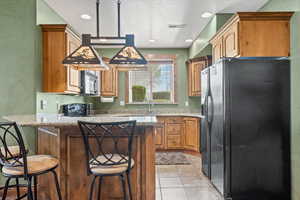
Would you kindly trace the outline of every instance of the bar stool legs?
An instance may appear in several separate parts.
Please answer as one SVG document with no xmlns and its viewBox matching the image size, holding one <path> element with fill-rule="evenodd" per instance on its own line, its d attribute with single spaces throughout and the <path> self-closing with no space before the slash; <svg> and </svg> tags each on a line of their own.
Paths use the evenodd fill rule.
<svg viewBox="0 0 300 200">
<path fill-rule="evenodd" d="M 127 200 L 126 186 L 125 179 L 123 174 L 120 175 L 122 185 L 123 191 L 124 200 Z"/>
<path fill-rule="evenodd" d="M 17 196 L 18 200 L 20 197 L 20 193 L 19 182 L 19 178 L 16 178 L 16 182 Z"/>
<path fill-rule="evenodd" d="M 57 173 L 56 174 L 55 170 L 52 170 L 52 171 L 54 178 L 56 186 L 57 193 L 58 197 L 59 200 L 63 200 L 62 199 L 59 183 Z"/>
<path fill-rule="evenodd" d="M 37 188 L 37 177 L 35 176 L 33 177 L 34 187 L 34 200 L 37 200 L 37 195 L 38 197 L 37 193 L 38 195 L 37 191 L 38 193 Z"/>
<path fill-rule="evenodd" d="M 98 176 L 94 176 L 93 179 L 92 183 L 90 187 L 90 193 L 89 200 L 92 200 L 93 198 L 93 194 L 95 181 L 97 177 Z"/>
<path fill-rule="evenodd" d="M 99 178 L 98 194 L 98 200 L 101 200 L 101 189 L 103 177 L 101 175 Z"/>
<path fill-rule="evenodd" d="M 27 186 L 27 196 L 28 194 L 27 198 L 28 196 L 28 200 L 35 200 L 33 199 L 32 188 L 32 177 L 28 177 L 27 183 L 28 181 Z"/>
<path fill-rule="evenodd" d="M 126 172 L 128 185 L 129 193 L 130 200 L 132 200 L 132 192 L 131 187 L 130 174 L 129 172 Z"/>
<path fill-rule="evenodd" d="M 6 181 L 4 190 L 2 198 L 2 200 L 5 200 L 7 195 L 7 191 L 9 186 L 9 181 L 10 183 L 11 178 L 8 178 Z"/>
</svg>

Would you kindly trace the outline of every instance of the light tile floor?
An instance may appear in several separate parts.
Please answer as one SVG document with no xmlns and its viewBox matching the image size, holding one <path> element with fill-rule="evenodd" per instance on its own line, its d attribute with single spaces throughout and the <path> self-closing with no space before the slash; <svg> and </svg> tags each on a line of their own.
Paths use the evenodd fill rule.
<svg viewBox="0 0 300 200">
<path fill-rule="evenodd" d="M 201 167 L 201 158 L 199 157 L 186 154 L 192 165 L 156 165 L 156 200 L 222 200 L 222 197 L 220 195 L 211 184 L 209 180 L 202 174 Z"/>
</svg>

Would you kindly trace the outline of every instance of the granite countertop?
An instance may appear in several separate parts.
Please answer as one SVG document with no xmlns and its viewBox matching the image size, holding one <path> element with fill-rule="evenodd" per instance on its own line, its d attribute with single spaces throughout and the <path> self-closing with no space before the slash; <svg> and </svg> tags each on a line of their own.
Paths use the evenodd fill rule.
<svg viewBox="0 0 300 200">
<path fill-rule="evenodd" d="M 155 116 L 181 116 L 194 117 L 203 118 L 203 116 L 199 114 L 195 113 L 161 113 L 149 115 L 135 114 L 129 113 L 127 114 L 123 113 L 121 114 L 98 114 L 90 116 L 84 117 L 67 117 L 60 114 L 48 114 L 16 115 L 4 116 L 3 119 L 10 121 L 16 121 L 19 125 L 24 126 L 40 127 L 51 126 L 77 126 L 77 121 L 79 120 L 83 121 L 96 122 L 115 122 L 122 121 L 137 120 L 137 126 L 154 126 L 159 124 Z"/>
<path fill-rule="evenodd" d="M 9 121 L 13 121 L 17 122 L 20 126 L 43 127 L 50 126 L 58 127 L 59 126 L 78 126 L 77 121 L 79 120 L 83 121 L 96 122 L 114 122 L 123 121 L 136 120 L 137 122 L 137 126 L 154 126 L 158 124 L 157 120 L 155 116 L 132 116 L 134 117 L 126 116 L 116 116 L 105 114 L 101 115 L 97 115 L 85 117 L 67 117 L 60 114 L 38 114 L 34 115 L 15 115 L 5 116 L 2 118 Z"/>
<path fill-rule="evenodd" d="M 204 118 L 204 116 L 199 113 L 180 113 L 170 112 L 168 113 L 154 113 L 151 115 L 158 116 L 156 117 L 163 116 L 161 117 L 166 116 L 166 117 L 169 116 L 176 116 L 187 117 L 191 117 Z M 149 116 L 150 114 L 137 114 L 127 113 L 124 113 L 120 114 L 109 114 L 112 116 L 131 116 L 129 115 L 134 116 L 143 116 L 141 115 Z"/>
</svg>

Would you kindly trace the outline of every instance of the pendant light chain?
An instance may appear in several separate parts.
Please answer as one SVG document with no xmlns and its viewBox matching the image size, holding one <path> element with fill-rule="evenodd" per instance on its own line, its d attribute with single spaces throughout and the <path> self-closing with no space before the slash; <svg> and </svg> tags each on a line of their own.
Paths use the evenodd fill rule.
<svg viewBox="0 0 300 200">
<path fill-rule="evenodd" d="M 121 37 L 120 26 L 120 8 L 121 2 L 122 1 L 118 0 L 117 4 L 118 10 L 118 37 Z"/>
<path fill-rule="evenodd" d="M 100 33 L 99 28 L 100 24 L 99 26 L 100 21 L 99 23 L 100 18 L 99 20 L 99 14 L 100 0 L 96 0 L 96 23 L 97 33 L 97 37 L 100 37 Z"/>
</svg>

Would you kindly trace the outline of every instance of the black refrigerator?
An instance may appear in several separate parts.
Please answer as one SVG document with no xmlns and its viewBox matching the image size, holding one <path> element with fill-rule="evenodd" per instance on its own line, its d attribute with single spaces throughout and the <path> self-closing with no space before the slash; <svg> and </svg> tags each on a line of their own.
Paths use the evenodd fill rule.
<svg viewBox="0 0 300 200">
<path fill-rule="evenodd" d="M 209 177 L 214 187 L 228 200 L 291 200 L 291 171 L 290 148 L 290 61 L 286 58 L 261 58 L 224 58 L 208 68 L 201 72 L 203 95 L 201 99 L 203 119 L 201 121 L 201 142 L 202 164 L 203 173 Z"/>
</svg>

